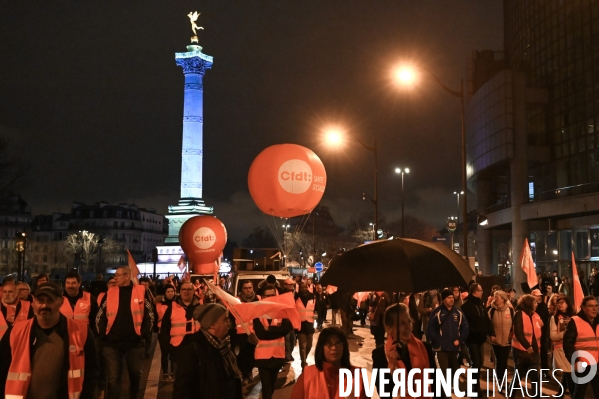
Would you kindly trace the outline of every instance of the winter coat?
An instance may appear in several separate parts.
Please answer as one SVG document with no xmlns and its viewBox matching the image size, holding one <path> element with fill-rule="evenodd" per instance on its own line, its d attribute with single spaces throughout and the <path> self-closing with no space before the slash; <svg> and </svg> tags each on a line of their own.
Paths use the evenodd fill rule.
<svg viewBox="0 0 599 399">
<path fill-rule="evenodd" d="M 469 333 L 469 324 L 461 309 L 453 307 L 449 310 L 446 306 L 442 305 L 433 310 L 430 316 L 426 332 L 427 340 L 431 342 L 433 350 L 438 351 L 459 351 L 460 345 L 465 343 Z M 454 345 L 455 340 L 459 341 L 459 346 Z"/>
<path fill-rule="evenodd" d="M 511 346 L 511 341 L 513 333 L 513 326 L 514 310 L 510 307 L 506 305 L 500 310 L 496 308 L 494 301 L 492 304 L 486 311 L 487 316 L 491 323 L 489 333 L 489 337 L 495 337 L 495 342 L 492 342 L 493 345 L 506 346 Z"/>
<path fill-rule="evenodd" d="M 466 343 L 471 344 L 481 344 L 485 342 L 491 328 L 491 324 L 482 302 L 482 299 L 471 295 L 469 295 L 461 308 L 468 322 L 469 331 Z"/>
</svg>

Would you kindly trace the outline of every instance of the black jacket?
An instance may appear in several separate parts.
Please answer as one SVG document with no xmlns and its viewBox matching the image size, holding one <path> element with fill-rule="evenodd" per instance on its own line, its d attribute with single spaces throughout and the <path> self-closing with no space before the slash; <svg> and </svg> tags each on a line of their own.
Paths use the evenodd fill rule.
<svg viewBox="0 0 599 399">
<path fill-rule="evenodd" d="M 469 295 L 461 307 L 462 310 L 468 322 L 469 330 L 468 336 L 466 340 L 466 344 L 481 344 L 485 342 L 489 334 L 492 330 L 492 326 L 488 317 L 481 299 L 475 296 Z"/>
<path fill-rule="evenodd" d="M 316 309 L 316 300 L 314 294 L 308 292 L 304 294 L 299 293 L 295 295 L 295 300 L 300 299 L 300 300 L 306 308 L 308 301 L 313 300 L 315 305 L 315 311 Z M 314 327 L 314 323 L 309 321 L 302 321 L 301 323 L 300 330 L 297 332 L 304 334 L 313 334 L 315 331 Z"/>
<path fill-rule="evenodd" d="M 209 342 L 201 330 L 191 335 L 185 350 L 180 352 L 177 361 L 177 370 L 172 395 L 172 399 L 187 399 L 191 398 L 202 399 L 242 399 L 241 380 L 233 376 L 228 376 L 224 364 L 223 358 L 218 349 Z"/>
<path fill-rule="evenodd" d="M 96 327 L 100 338 L 104 340 L 104 345 L 126 348 L 138 346 L 142 344 L 142 339 L 151 333 L 154 322 L 154 318 L 153 307 L 146 294 L 144 301 L 144 312 L 141 329 L 141 335 L 136 335 L 133 323 L 133 318 L 130 306 L 133 287 L 132 282 L 129 286 L 119 287 L 119 303 L 116 317 L 108 335 L 106 335 L 107 320 L 106 311 L 106 301 L 108 294 L 104 296 L 96 318 Z"/>
<path fill-rule="evenodd" d="M 94 342 L 94 336 L 88 326 L 87 339 L 84 346 L 85 363 L 83 387 L 80 398 L 93 398 L 98 372 L 98 359 Z M 55 331 L 61 336 L 64 342 L 64 369 L 57 397 L 61 399 L 69 399 L 68 393 L 69 345 L 69 340 L 66 317 L 61 314 L 60 319 Z M 3 337 L 0 343 L 0 382 L 0 398 L 4 398 L 5 394 L 5 383 L 12 359 L 12 354 L 10 344 L 10 336 L 12 332 L 12 328 L 10 328 Z M 30 355 L 32 367 L 35 367 L 35 336 L 32 332 L 30 339 Z M 34 319 L 32 329 L 38 327 L 37 319 Z M 52 365 L 42 365 L 43 367 Z"/>
<path fill-rule="evenodd" d="M 178 295 L 175 300 L 171 302 L 164 314 L 160 330 L 160 336 L 165 340 L 170 340 L 171 327 L 172 323 L 171 317 L 172 315 L 172 302 L 175 302 L 184 308 L 185 312 L 186 320 L 191 321 L 193 320 L 193 315 L 194 311 L 200 304 L 196 296 L 194 296 L 190 305 L 185 305 L 182 301 Z M 188 340 L 189 340 L 192 334 L 187 334 L 183 339 L 181 346 Z M 192 331 L 188 329 L 193 325 L 191 323 L 187 323 L 186 327 L 187 331 Z"/>
</svg>

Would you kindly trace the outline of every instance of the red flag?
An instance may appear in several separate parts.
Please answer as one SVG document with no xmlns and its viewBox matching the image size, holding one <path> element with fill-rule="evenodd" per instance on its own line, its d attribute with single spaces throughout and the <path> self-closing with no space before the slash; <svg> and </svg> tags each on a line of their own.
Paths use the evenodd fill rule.
<svg viewBox="0 0 599 399">
<path fill-rule="evenodd" d="M 190 274 L 186 271 L 185 271 L 182 276 L 181 280 L 184 281 L 190 281 Z"/>
<path fill-rule="evenodd" d="M 301 321 L 295 305 L 293 293 L 290 292 L 285 294 L 262 299 L 262 301 L 242 303 L 234 306 L 241 318 L 241 319 L 250 321 L 256 318 L 276 319 L 285 318 L 289 319 L 295 330 L 301 328 Z"/>
<path fill-rule="evenodd" d="M 337 291 L 339 289 L 335 286 L 331 285 L 327 285 L 325 292 L 330 295 Z"/>
<path fill-rule="evenodd" d="M 357 306 L 360 307 L 361 302 L 362 302 L 368 298 L 370 294 L 370 292 L 356 292 L 353 297 L 357 302 Z"/>
<path fill-rule="evenodd" d="M 177 265 L 180 271 L 182 271 L 186 268 L 186 264 L 185 257 L 183 256 L 181 256 L 180 260 L 179 260 Z"/>
<path fill-rule="evenodd" d="M 581 304 L 584 297 L 583 291 L 576 266 L 575 261 L 574 253 L 572 251 L 572 267 L 573 279 L 574 301 L 574 307 L 577 314 L 580 310 Z"/>
<path fill-rule="evenodd" d="M 134 259 L 128 249 L 127 248 L 128 260 L 128 266 L 130 267 L 131 271 L 131 279 L 134 283 L 135 284 L 139 284 L 138 277 L 140 273 L 136 263 Z"/>
<path fill-rule="evenodd" d="M 527 275 L 527 282 L 530 289 L 539 284 L 538 281 L 535 267 L 527 238 L 526 238 L 523 246 L 521 255 L 520 259 L 520 263 L 522 268 Z"/>
</svg>

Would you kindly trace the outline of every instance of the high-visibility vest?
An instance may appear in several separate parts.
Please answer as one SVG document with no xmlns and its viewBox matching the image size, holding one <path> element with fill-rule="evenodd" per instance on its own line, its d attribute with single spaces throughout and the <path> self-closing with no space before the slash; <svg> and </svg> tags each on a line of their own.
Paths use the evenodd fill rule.
<svg viewBox="0 0 599 399">
<path fill-rule="evenodd" d="M 26 321 L 28 317 L 30 306 L 30 302 L 26 301 L 20 301 L 21 305 L 19 311 L 15 315 L 14 321 Z M 0 312 L 0 340 L 11 325 L 5 318 L 2 312 Z"/>
<path fill-rule="evenodd" d="M 240 320 L 236 319 L 235 318 L 236 324 L 236 333 L 239 334 L 247 334 L 246 330 L 244 329 L 244 325 L 251 332 L 249 333 L 254 333 L 253 322 L 253 320 L 249 320 L 248 322 L 241 322 Z M 260 295 L 255 295 L 255 301 L 260 301 L 261 299 Z M 241 300 L 240 296 L 238 294 L 237 298 Z"/>
<path fill-rule="evenodd" d="M 407 344 L 408 351 L 412 368 L 422 370 L 430 367 L 430 363 L 427 350 L 423 343 L 412 334 L 411 333 L 410 339 Z M 405 363 L 399 358 L 391 370 L 392 374 L 395 369 L 406 369 Z M 423 373 L 414 374 L 414 381 L 419 381 L 424 390 L 423 378 Z M 385 352 L 388 352 L 394 344 L 389 336 L 385 343 Z M 414 398 L 408 394 L 407 394 L 406 398 Z"/>
<path fill-rule="evenodd" d="M 97 298 L 97 302 L 98 306 L 100 306 L 102 301 L 102 300 L 106 294 L 105 292 L 100 292 Z"/>
<path fill-rule="evenodd" d="M 563 316 L 564 315 L 558 314 L 556 320 L 557 318 L 556 326 L 559 332 L 560 328 L 560 324 L 563 324 L 563 327 L 561 329 L 563 332 L 566 328 L 567 324 L 568 323 L 570 319 Z M 559 349 L 563 348 L 563 337 L 561 340 L 557 341 L 553 341 L 553 345 L 554 349 Z"/>
<path fill-rule="evenodd" d="M 162 324 L 162 320 L 167 309 L 168 309 L 168 305 L 167 305 L 163 303 L 159 303 L 157 304 L 156 305 L 157 317 L 157 321 L 156 322 L 159 330 Z"/>
<path fill-rule="evenodd" d="M 324 371 L 319 371 L 315 365 L 305 366 L 303 373 L 303 384 L 304 398 L 309 399 L 321 399 L 324 397 L 329 397 L 329 390 Z M 349 397 L 354 398 L 360 398 L 360 391 L 354 392 L 354 388 L 355 384 L 352 384 L 351 392 Z M 337 385 L 336 394 L 332 399 L 339 399 L 339 385 Z M 360 380 L 360 390 L 362 389 L 362 384 Z M 351 368 L 352 375 L 354 374 Z"/>
<path fill-rule="evenodd" d="M 27 397 L 27 393 L 31 378 L 32 367 L 30 361 L 31 331 L 33 323 L 33 318 L 25 323 L 16 323 L 10 335 L 10 342 L 12 357 L 12 361 L 9 368 L 5 388 L 5 397 L 11 399 L 21 399 Z M 67 329 L 69 338 L 68 359 L 69 364 L 68 377 L 68 393 L 70 399 L 76 399 L 80 397 L 83 386 L 85 362 L 84 346 L 87 339 L 87 333 L 88 327 L 71 319 L 67 319 Z"/>
<path fill-rule="evenodd" d="M 282 337 L 272 340 L 259 340 L 255 350 L 254 357 L 256 359 L 284 358 L 285 358 L 285 341 L 284 337 Z M 271 326 L 281 326 L 281 319 L 272 319 L 272 323 Z M 267 319 L 259 319 L 266 329 L 269 325 Z"/>
<path fill-rule="evenodd" d="M 588 352 L 594 357 L 595 364 L 599 364 L 599 325 L 597 325 L 595 331 L 594 331 L 589 323 L 578 316 L 573 316 L 572 319 L 575 323 L 577 331 L 577 337 L 574 346 L 575 352 L 580 350 Z M 584 361 L 590 362 L 590 359 Z"/>
<path fill-rule="evenodd" d="M 74 308 L 72 308 L 70 303 L 67 297 L 64 297 L 63 303 L 60 309 L 60 311 L 63 315 L 69 319 L 72 319 L 89 324 L 89 315 L 91 308 L 91 296 L 88 292 L 83 292 L 83 296 L 77 300 Z"/>
<path fill-rule="evenodd" d="M 143 285 L 134 285 L 132 291 L 130 305 L 134 324 L 134 328 L 137 335 L 141 335 L 141 327 L 143 319 L 145 295 L 146 290 Z M 119 307 L 119 291 L 120 287 L 110 287 L 107 293 L 106 304 L 106 314 L 107 320 L 106 335 L 108 335 L 116 317 Z"/>
<path fill-rule="evenodd" d="M 172 346 L 179 346 L 182 342 L 185 335 L 194 333 L 200 330 L 200 323 L 192 317 L 191 321 L 186 319 L 186 309 L 178 303 L 173 301 L 172 305 L 170 337 L 171 337 L 170 342 Z M 191 328 L 187 329 L 188 324 Z"/>
<path fill-rule="evenodd" d="M 296 303 L 296 310 L 298 311 L 301 322 L 305 321 L 312 322 L 314 321 L 314 316 L 315 300 L 311 299 L 307 302 L 307 306 L 304 305 L 300 298 L 297 298 Z"/>
<path fill-rule="evenodd" d="M 521 312 L 522 319 L 523 323 L 523 332 L 528 342 L 532 347 L 532 342 L 533 332 L 537 343 L 537 347 L 540 352 L 541 345 L 541 338 L 542 332 L 541 327 L 544 325 L 539 315 L 535 312 L 533 312 L 532 319 L 532 324 L 531 320 L 525 312 Z M 518 349 L 522 351 L 527 351 L 520 343 L 514 334 L 512 338 L 512 347 Z"/>
</svg>

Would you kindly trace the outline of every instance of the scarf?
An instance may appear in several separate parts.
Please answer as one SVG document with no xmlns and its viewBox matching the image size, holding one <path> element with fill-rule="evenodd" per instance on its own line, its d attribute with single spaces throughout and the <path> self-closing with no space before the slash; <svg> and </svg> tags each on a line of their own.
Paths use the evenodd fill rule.
<svg viewBox="0 0 599 399">
<path fill-rule="evenodd" d="M 250 302 L 254 301 L 255 296 L 256 296 L 255 292 L 251 292 L 253 293 L 250 295 L 241 294 L 241 298 L 242 302 Z"/>
<path fill-rule="evenodd" d="M 220 353 L 223 358 L 224 366 L 228 377 L 242 378 L 242 374 L 238 367 L 236 363 L 236 359 L 235 355 L 231 349 L 230 338 L 229 336 L 221 340 L 215 337 L 203 329 L 199 331 L 201 331 L 212 346 L 219 350 Z"/>
</svg>

